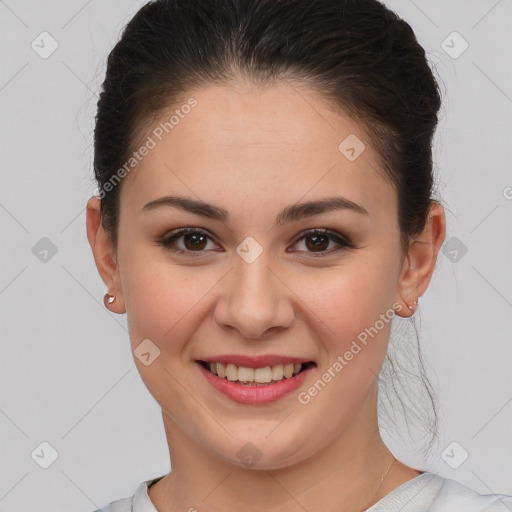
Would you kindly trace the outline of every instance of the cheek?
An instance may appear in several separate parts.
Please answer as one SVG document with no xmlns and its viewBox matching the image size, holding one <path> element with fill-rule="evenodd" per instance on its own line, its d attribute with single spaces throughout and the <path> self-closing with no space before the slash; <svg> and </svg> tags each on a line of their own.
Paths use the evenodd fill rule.
<svg viewBox="0 0 512 512">
<path fill-rule="evenodd" d="M 319 276 L 308 284 L 302 299 L 314 314 L 309 315 L 311 333 L 318 338 L 322 348 L 322 354 L 317 380 L 300 396 L 301 404 L 308 403 L 317 404 L 309 411 L 317 411 L 321 414 L 328 410 L 333 419 L 330 433 L 334 436 L 344 421 L 353 417 L 374 388 L 375 380 L 380 372 L 387 350 L 394 314 L 392 280 L 385 274 L 383 266 L 379 269 L 370 265 L 333 269 L 332 275 Z"/>
<path fill-rule="evenodd" d="M 300 290 L 299 295 L 302 302 L 310 312 L 310 318 L 315 319 L 322 336 L 342 343 L 357 336 L 361 331 L 375 323 L 381 315 L 389 311 L 393 303 L 396 283 L 392 272 L 386 270 L 386 264 L 382 261 L 373 263 L 370 258 L 359 258 L 358 262 L 354 256 L 352 263 L 334 268 L 318 270 L 314 272 L 303 273 L 296 277 L 295 289 Z"/>
<path fill-rule="evenodd" d="M 219 280 L 218 272 L 204 269 L 181 267 L 172 264 L 163 256 L 153 254 L 149 255 L 142 251 L 133 251 L 124 263 L 123 291 L 125 295 L 126 309 L 131 341 L 134 349 L 143 339 L 149 338 L 164 352 L 175 352 L 183 346 L 187 338 L 198 323 L 198 317 L 204 314 L 203 308 L 207 301 L 208 294 Z"/>
</svg>

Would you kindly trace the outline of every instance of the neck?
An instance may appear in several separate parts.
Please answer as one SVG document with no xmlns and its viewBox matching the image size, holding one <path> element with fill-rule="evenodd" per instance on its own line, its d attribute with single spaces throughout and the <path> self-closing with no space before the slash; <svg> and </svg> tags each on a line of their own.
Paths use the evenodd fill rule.
<svg viewBox="0 0 512 512">
<path fill-rule="evenodd" d="M 163 412 L 164 423 L 168 443 L 171 448 L 171 472 L 160 481 L 149 489 L 148 493 L 156 508 L 161 512 L 207 509 L 212 512 L 243 509 L 249 512 L 289 512 L 297 510 L 321 510 L 325 512 L 353 512 L 366 510 L 394 488 L 419 473 L 396 461 L 383 442 L 378 431 L 375 400 L 375 407 L 363 407 L 357 417 L 329 444 L 309 458 L 291 466 L 269 470 L 250 468 L 241 468 L 205 449 L 176 425 L 170 416 Z M 370 415 L 364 413 L 368 410 L 376 412 Z"/>
</svg>

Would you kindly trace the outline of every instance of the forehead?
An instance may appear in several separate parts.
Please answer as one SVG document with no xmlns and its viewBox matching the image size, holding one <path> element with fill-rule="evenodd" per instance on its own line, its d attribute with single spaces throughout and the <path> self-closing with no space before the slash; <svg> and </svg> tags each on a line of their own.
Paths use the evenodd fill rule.
<svg viewBox="0 0 512 512">
<path fill-rule="evenodd" d="M 319 93 L 298 84 L 280 83 L 270 86 L 262 86 L 234 84 L 215 85 L 191 91 L 161 115 L 151 126 L 141 143 L 152 147 L 125 179 L 120 202 L 139 210 L 148 201 L 169 193 L 177 192 L 202 198 L 215 197 L 228 210 L 237 209 L 237 202 L 248 209 L 252 199 L 261 201 L 263 193 L 269 204 L 298 201 L 302 198 L 338 193 L 373 209 L 389 205 L 394 193 L 383 175 L 376 152 L 359 124 L 339 110 L 335 111 Z"/>
</svg>

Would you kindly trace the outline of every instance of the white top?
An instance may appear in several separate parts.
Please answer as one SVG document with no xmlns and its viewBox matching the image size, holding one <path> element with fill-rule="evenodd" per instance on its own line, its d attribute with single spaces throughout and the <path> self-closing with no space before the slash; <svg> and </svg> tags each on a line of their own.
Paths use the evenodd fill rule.
<svg viewBox="0 0 512 512">
<path fill-rule="evenodd" d="M 372 506 L 365 512 L 506 512 L 512 512 L 512 496 L 500 494 L 490 494 L 482 495 L 458 482 L 429 472 L 424 472 L 396 488 Z M 94 512 L 158 512 L 147 494 L 148 487 L 162 478 L 162 476 L 141 483 L 137 488 L 133 496 L 115 501 Z"/>
</svg>

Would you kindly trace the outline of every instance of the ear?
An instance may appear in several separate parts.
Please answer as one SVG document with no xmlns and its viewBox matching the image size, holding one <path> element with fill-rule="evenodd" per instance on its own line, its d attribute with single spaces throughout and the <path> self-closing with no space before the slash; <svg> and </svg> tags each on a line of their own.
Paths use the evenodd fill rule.
<svg viewBox="0 0 512 512">
<path fill-rule="evenodd" d="M 430 207 L 427 221 L 424 230 L 410 242 L 408 253 L 404 261 L 397 289 L 397 300 L 402 306 L 397 314 L 405 318 L 413 315 L 417 306 L 414 301 L 423 295 L 429 284 L 436 264 L 438 253 L 445 237 L 446 229 L 446 221 L 443 207 L 437 201 L 432 201 Z"/>
<path fill-rule="evenodd" d="M 87 237 L 91 247 L 96 265 L 102 279 L 107 286 L 108 293 L 116 296 L 116 300 L 111 304 L 108 305 L 108 309 L 117 313 L 125 313 L 125 308 L 118 265 L 115 250 L 111 241 L 104 229 L 101 223 L 100 198 L 93 196 L 87 201 L 86 216 Z"/>
</svg>

